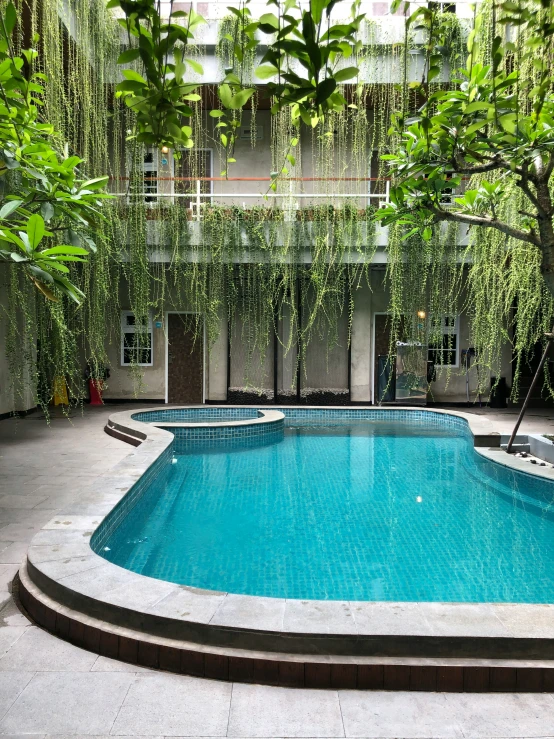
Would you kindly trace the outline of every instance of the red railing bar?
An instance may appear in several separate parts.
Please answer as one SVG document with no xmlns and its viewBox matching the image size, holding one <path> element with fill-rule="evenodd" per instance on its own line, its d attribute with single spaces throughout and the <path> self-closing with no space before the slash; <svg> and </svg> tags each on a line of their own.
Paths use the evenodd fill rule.
<svg viewBox="0 0 554 739">
<path fill-rule="evenodd" d="M 275 178 L 267 177 L 187 177 L 149 177 L 145 176 L 144 180 L 157 181 L 211 181 L 218 182 L 241 181 L 251 181 L 260 182 L 271 181 Z M 364 178 L 356 177 L 338 177 L 334 178 L 314 177 L 303 178 L 299 177 L 279 177 L 279 181 L 300 181 L 305 182 L 322 181 L 326 182 L 349 181 L 390 181 L 391 178 L 382 178 L 368 177 Z M 133 178 L 125 177 L 110 177 L 110 180 L 119 181 L 127 181 Z M 149 174 L 145 171 L 144 175 Z"/>
</svg>

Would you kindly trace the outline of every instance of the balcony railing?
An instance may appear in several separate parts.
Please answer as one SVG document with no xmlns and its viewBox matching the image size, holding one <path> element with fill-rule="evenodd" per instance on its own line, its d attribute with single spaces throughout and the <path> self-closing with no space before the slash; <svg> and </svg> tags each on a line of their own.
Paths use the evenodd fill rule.
<svg viewBox="0 0 554 739">
<path fill-rule="evenodd" d="M 129 203 L 144 203 L 153 207 L 159 207 L 164 200 L 171 204 L 185 198 L 189 203 L 192 220 L 201 220 L 203 207 L 209 204 L 223 204 L 227 199 L 240 200 L 254 200 L 272 201 L 276 206 L 292 212 L 301 208 L 300 203 L 313 200 L 317 202 L 323 199 L 330 201 L 342 200 L 357 201 L 359 207 L 364 208 L 370 205 L 378 207 L 383 203 L 388 203 L 390 199 L 390 178 L 358 177 L 338 177 L 334 178 L 314 177 L 295 177 L 279 178 L 278 187 L 289 185 L 289 191 L 275 192 L 268 187 L 275 180 L 270 177 L 152 177 L 148 177 L 148 184 L 168 183 L 169 191 L 158 190 L 138 191 L 114 192 L 110 194 L 120 198 L 126 198 Z M 342 192 L 338 193 L 318 192 L 298 192 L 293 189 L 294 183 L 318 183 L 366 183 L 377 182 L 384 186 L 383 192 L 371 192 L 370 185 L 366 192 Z M 237 183 L 240 182 L 252 182 L 269 183 L 263 192 L 213 192 L 213 183 Z M 174 192 L 174 183 L 188 183 L 192 185 L 190 192 Z M 112 178 L 112 182 L 129 182 L 130 178 L 126 177 Z M 210 192 L 205 192 L 205 183 L 210 183 Z M 217 203 L 221 198 L 223 203 Z"/>
<path fill-rule="evenodd" d="M 188 10 L 191 6 L 204 17 L 211 20 L 217 20 L 229 15 L 229 0 L 199 0 L 185 1 L 173 0 L 173 10 Z M 438 0 L 437 5 L 442 6 L 444 10 L 456 13 L 459 17 L 473 18 L 473 5 L 479 4 L 479 0 L 450 0 Z M 360 13 L 365 13 L 368 18 L 391 16 L 390 8 L 391 4 L 390 0 L 361 0 Z M 265 13 L 272 11 L 264 0 L 252 0 L 248 6 L 254 18 L 259 17 Z M 333 9 L 331 17 L 335 20 L 343 19 L 345 14 L 344 4 L 338 3 Z M 407 15 L 414 12 L 417 7 L 428 5 L 426 0 L 412 0 L 408 5 Z M 168 15 L 170 5 L 169 0 L 162 0 L 162 11 Z M 404 15 L 404 2 L 395 15 L 400 17 Z M 308 6 L 308 0 L 301 0 L 300 4 L 303 8 Z"/>
</svg>

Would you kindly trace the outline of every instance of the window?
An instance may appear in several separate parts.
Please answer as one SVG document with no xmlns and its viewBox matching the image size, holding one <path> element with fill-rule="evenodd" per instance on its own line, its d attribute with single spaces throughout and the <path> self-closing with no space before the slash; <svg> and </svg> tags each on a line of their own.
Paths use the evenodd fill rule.
<svg viewBox="0 0 554 739">
<path fill-rule="evenodd" d="M 370 200 L 371 205 L 378 207 L 384 200 L 387 187 L 387 180 L 388 174 L 385 161 L 381 160 L 379 151 L 373 151 L 370 162 L 370 170 L 369 175 L 371 179 L 369 183 L 369 192 L 373 195 L 382 195 L 384 199 L 373 197 Z"/>
<path fill-rule="evenodd" d="M 444 1 L 439 0 L 435 2 L 428 2 L 428 8 L 433 10 L 437 10 L 446 13 L 456 13 L 456 4 L 451 2 Z"/>
<path fill-rule="evenodd" d="M 134 313 L 130 311 L 122 311 L 121 318 L 121 364 L 125 366 L 134 365 L 153 366 L 152 343 L 152 320 L 151 315 L 145 316 L 142 321 L 137 321 Z"/>
<path fill-rule="evenodd" d="M 174 192 L 177 194 L 190 194 L 190 198 L 185 196 L 177 200 L 185 207 L 190 209 L 196 201 L 196 192 L 197 184 L 195 179 L 200 178 L 212 178 L 212 149 L 192 149 L 182 151 L 180 160 L 175 162 L 175 183 Z M 213 189 L 212 187 L 213 183 L 209 180 L 201 179 L 200 186 L 200 192 L 206 195 L 212 193 Z M 211 198 L 201 197 L 201 203 L 204 204 L 210 202 Z"/>
<path fill-rule="evenodd" d="M 145 201 L 147 203 L 157 203 L 157 197 L 153 196 L 158 193 L 158 184 L 157 179 L 158 175 L 157 154 L 154 150 L 146 150 L 144 157 L 143 170 Z"/>
<path fill-rule="evenodd" d="M 428 360 L 434 362 L 436 365 L 458 367 L 459 319 L 455 316 L 450 315 L 439 318 L 430 318 L 430 338 L 428 348 Z"/>
</svg>

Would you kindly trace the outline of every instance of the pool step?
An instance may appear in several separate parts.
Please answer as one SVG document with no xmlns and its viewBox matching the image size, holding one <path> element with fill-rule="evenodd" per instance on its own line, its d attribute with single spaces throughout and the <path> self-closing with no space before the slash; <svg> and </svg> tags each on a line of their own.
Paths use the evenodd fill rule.
<svg viewBox="0 0 554 739">
<path fill-rule="evenodd" d="M 20 601 L 23 608 L 36 623 L 53 634 L 80 647 L 104 656 L 140 666 L 203 678 L 297 688 L 436 691 L 443 692 L 554 692 L 554 660 L 537 660 L 401 657 L 372 657 L 331 655 L 291 654 L 216 647 L 155 636 L 111 624 L 60 604 L 41 591 L 29 577 L 24 564 L 14 582 L 14 594 Z"/>
<path fill-rule="evenodd" d="M 125 431 L 120 427 L 115 424 L 108 422 L 104 428 L 105 433 L 106 433 L 114 438 L 116 438 L 129 444 L 136 447 L 140 445 L 144 439 L 137 435 L 132 435 Z"/>
</svg>

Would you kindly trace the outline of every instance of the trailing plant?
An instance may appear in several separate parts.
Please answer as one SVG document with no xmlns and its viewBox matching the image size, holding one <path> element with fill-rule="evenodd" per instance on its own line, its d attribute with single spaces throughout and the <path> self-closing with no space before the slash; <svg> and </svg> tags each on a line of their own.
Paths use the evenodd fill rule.
<svg viewBox="0 0 554 739">
<path fill-rule="evenodd" d="M 93 179 L 109 174 L 116 199 L 104 207 L 106 219 L 95 220 L 93 238 L 98 248 L 84 263 L 69 263 L 69 279 L 85 296 L 78 311 L 65 296 L 57 304 L 38 299 L 31 283 L 9 272 L 9 352 L 15 360 L 26 346 L 27 367 L 44 403 L 49 401 L 54 377 L 65 376 L 74 398 L 85 394 L 82 372 L 87 363 L 96 377 L 120 352 L 120 309 L 133 310 L 141 326 L 148 314 L 162 320 L 166 310 L 189 311 L 191 328 L 211 346 L 229 322 L 232 340 L 244 345 L 245 385 L 259 389 L 266 386 L 263 375 L 277 332 L 278 351 L 290 355 L 305 369 L 309 343 L 323 341 L 329 351 L 340 342 L 339 323 L 351 325 L 356 290 L 369 283 L 376 242 L 373 209 L 362 209 L 367 197 L 370 156 L 374 153 L 371 175 L 380 178 L 371 191 L 385 192 L 386 163 L 378 156 L 393 153 L 406 128 L 399 123 L 424 104 L 437 107 L 464 56 L 463 31 L 451 13 L 436 13 L 433 23 L 437 32 L 431 50 L 414 32 L 415 23 L 425 25 L 422 15 L 407 28 L 402 42 L 372 21 L 361 20 L 351 40 L 337 38 L 325 6 L 310 6 L 311 20 L 322 15 L 317 37 L 329 52 L 328 63 L 320 67 L 316 87 L 313 62 L 303 57 L 310 70 L 284 48 L 289 41 L 306 52 L 306 37 L 270 35 L 271 49 L 282 56 L 283 85 L 287 54 L 303 85 L 290 82 L 285 89 L 295 92 L 311 79 L 310 97 L 287 101 L 285 90 L 277 90 L 271 122 L 272 191 L 264 207 L 203 205 L 200 221 L 194 220 L 182 197 L 173 200 L 161 169 L 161 139 L 152 143 L 164 120 L 161 109 L 153 129 L 147 90 L 167 96 L 175 64 L 174 48 L 184 55 L 183 84 L 197 87 L 190 95 L 200 97 L 199 85 L 191 80 L 201 53 L 193 37 L 166 43 L 167 64 L 159 47 L 154 64 L 167 69 L 166 84 L 157 88 L 144 69 L 140 46 L 143 28 L 152 34 L 152 21 L 135 17 L 129 48 L 135 55 L 117 67 L 123 33 L 101 0 L 72 5 L 74 41 L 58 17 L 68 7 L 55 0 L 28 0 L 34 4 L 33 25 L 42 31 L 36 70 L 50 77 L 41 94 L 45 119 L 54 125 L 56 150 L 79 154 L 78 177 Z M 482 363 L 496 370 L 501 342 L 512 338 L 513 315 L 517 316 L 516 350 L 523 356 L 542 331 L 551 309 L 540 267 L 540 252 L 530 243 L 512 241 L 508 250 L 502 231 L 473 228 L 468 249 L 461 247 L 457 223 L 429 223 L 425 240 L 406 223 L 394 222 L 389 226 L 386 286 L 390 289 L 393 336 L 418 335 L 425 341 L 439 339 L 435 323 L 415 319 L 420 308 L 428 317 L 469 312 L 472 321 L 470 341 L 479 347 Z M 218 53 L 224 69 L 231 98 L 255 87 L 252 71 L 257 46 L 249 46 L 272 20 L 252 19 L 243 4 L 222 26 Z M 180 133 L 163 141 L 182 149 L 184 134 L 198 148 L 206 147 L 211 129 L 204 100 L 182 100 L 176 86 L 176 104 L 186 103 L 192 113 L 176 112 Z M 524 99 L 541 73 L 526 54 L 526 27 L 497 67 L 507 78 L 519 64 L 519 110 L 526 110 Z M 477 63 L 489 65 L 495 37 L 490 3 L 475 34 Z M 495 205 L 498 217 L 515 218 L 523 202 L 509 172 L 502 175 L 507 197 Z M 412 87 L 412 53 L 421 50 L 441 73 Z M 208 107 L 219 106 L 221 122 L 239 121 L 244 105 L 233 108 L 207 90 Z M 113 86 L 128 66 L 145 81 L 126 79 L 142 85 L 113 100 Z M 160 183 L 157 194 L 145 193 L 145 155 L 157 162 Z M 299 32 L 304 21 L 298 7 L 273 13 L 282 30 L 290 14 Z M 332 77 L 337 84 L 316 114 L 317 85 Z M 310 186 L 318 197 L 309 206 L 303 183 L 295 179 L 305 172 L 317 179 Z M 143 368 L 131 366 L 137 391 L 142 388 Z M 142 97 L 140 125 L 130 100 Z M 342 80 L 336 75 L 349 66 L 361 72 Z M 302 105 L 310 114 L 310 125 L 298 125 Z M 448 212 L 450 194 L 443 189 L 439 207 Z M 471 180 L 469 190 L 482 188 L 483 172 Z M 166 23 L 186 29 L 188 15 Z M 234 159 L 227 136 L 225 158 Z M 387 136 L 392 112 L 398 123 Z M 41 348 L 37 362 L 33 354 L 37 340 Z M 398 75 L 384 76 L 385 64 Z M 343 177 L 361 178 L 356 181 L 331 181 Z M 164 42 L 161 22 L 156 37 Z M 346 43 L 335 53 L 333 43 Z"/>
<path fill-rule="evenodd" d="M 126 17 L 118 20 L 127 33 L 129 47 L 118 56 L 118 64 L 125 65 L 140 59 L 143 75 L 131 68 L 123 70 L 124 81 L 117 85 L 117 96 L 121 96 L 130 110 L 134 111 L 136 131 L 133 135 L 138 142 L 160 148 L 165 147 L 172 148 L 177 157 L 180 148 L 191 148 L 194 144 L 191 127 L 183 124 L 183 118 L 189 118 L 194 114 L 189 102 L 201 100 L 196 91 L 198 85 L 184 81 L 189 69 L 199 74 L 203 73 L 202 67 L 187 52 L 187 47 L 193 41 L 195 29 L 206 21 L 191 7 L 189 11 L 173 10 L 173 0 L 170 0 L 167 21 L 162 20 L 162 0 L 109 0 L 107 8 L 120 8 Z"/>
<path fill-rule="evenodd" d="M 45 123 L 40 117 L 41 96 L 49 79 L 33 68 L 38 53 L 33 49 L 24 49 L 19 57 L 14 50 L 12 37 L 17 21 L 17 12 L 13 2 L 8 2 L 0 20 L 0 259 L 15 267 L 19 266 L 46 298 L 55 301 L 63 294 L 79 304 L 85 295 L 69 278 L 69 263 L 83 261 L 96 246 L 91 237 L 94 222 L 100 218 L 101 199 L 109 196 L 102 192 L 108 178 L 102 177 L 87 180 L 81 179 L 76 168 L 83 162 L 79 157 L 64 157 L 55 147 L 56 133 L 50 123 Z M 69 238 L 73 245 L 61 245 L 62 238 Z"/>
<path fill-rule="evenodd" d="M 466 66 L 458 71 L 449 89 L 431 89 L 430 83 L 438 78 L 441 40 L 433 9 L 420 8 L 407 20 L 408 26 L 423 19 L 427 34 L 425 76 L 417 88 L 424 102 L 416 115 L 398 115 L 393 121 L 393 132 L 399 142 L 393 153 L 384 156 L 396 181 L 391 189 L 391 203 L 376 214 L 383 225 L 400 226 L 408 239 L 419 234 L 431 247 L 431 259 L 441 260 L 434 247 L 434 224 L 443 222 L 470 227 L 470 241 L 466 258 L 471 293 L 465 305 L 472 315 L 472 338 L 479 351 L 480 361 L 497 373 L 502 343 L 507 339 L 509 326 L 517 324 L 516 352 L 518 357 L 538 339 L 547 316 L 551 315 L 554 290 L 554 203 L 552 199 L 552 174 L 554 170 L 554 103 L 550 91 L 554 71 L 552 42 L 553 14 L 552 4 L 529 0 L 511 3 L 492 0 L 476 18 L 469 40 Z M 518 28 L 515 41 L 509 41 L 504 31 L 508 22 Z M 537 268 L 541 273 L 547 290 L 538 287 Z M 490 312 L 491 300 L 498 310 Z M 517 394 L 517 373 L 513 391 Z M 458 196 L 448 195 L 455 188 Z"/>
</svg>

